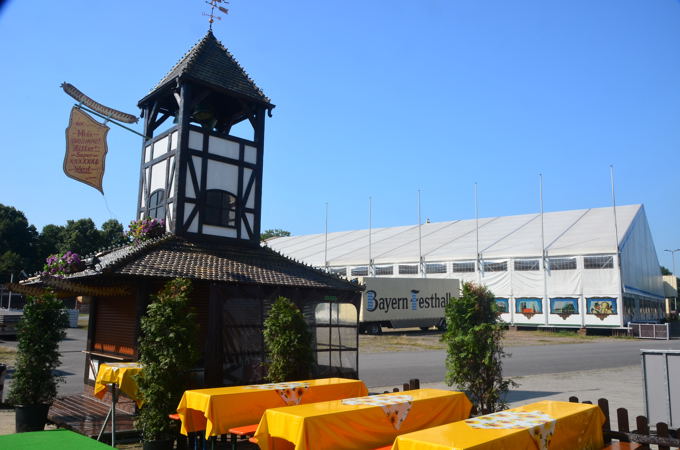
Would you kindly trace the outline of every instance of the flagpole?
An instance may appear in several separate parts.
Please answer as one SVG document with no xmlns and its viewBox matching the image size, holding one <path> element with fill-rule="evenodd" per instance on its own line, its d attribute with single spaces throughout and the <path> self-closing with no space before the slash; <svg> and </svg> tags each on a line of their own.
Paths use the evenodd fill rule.
<svg viewBox="0 0 680 450">
<path fill-rule="evenodd" d="M 324 256 L 324 266 L 327 271 L 328 271 L 327 245 L 328 243 L 328 202 L 326 202 L 325 205 L 325 235 Z"/>
<path fill-rule="evenodd" d="M 475 210 L 476 232 L 476 257 L 477 273 L 478 283 L 481 283 L 481 272 L 482 274 L 481 260 L 479 250 L 479 218 L 478 199 L 477 184 L 475 181 L 474 186 L 474 196 Z"/>
<path fill-rule="evenodd" d="M 620 292 L 620 299 L 619 304 L 621 304 L 623 298 L 624 290 L 623 282 L 621 258 L 621 254 L 619 244 L 619 238 L 617 218 L 616 207 L 615 189 L 614 174 L 614 170 L 613 165 L 610 165 L 611 194 L 612 200 L 614 223 L 616 246 L 616 256 L 618 267 L 619 280 Z M 621 324 L 627 326 L 627 324 L 623 323 L 623 318 Z"/>
<path fill-rule="evenodd" d="M 373 197 L 369 196 L 369 211 L 368 209 L 369 228 L 368 233 L 369 243 L 368 247 L 369 265 L 368 276 L 375 276 L 372 255 L 372 198 Z"/>
<path fill-rule="evenodd" d="M 543 275 L 544 293 L 545 302 L 544 307 L 545 325 L 549 325 L 549 304 L 550 302 L 548 296 L 547 279 L 546 264 L 547 262 L 545 245 L 544 224 L 544 216 L 543 193 L 543 178 L 542 174 L 539 174 L 539 194 L 540 206 L 541 228 L 541 241 L 542 245 L 541 247 Z"/>
<path fill-rule="evenodd" d="M 417 204 L 418 210 L 418 238 L 419 256 L 419 274 L 421 278 L 425 276 L 423 264 L 422 251 L 422 243 L 421 220 L 421 208 L 420 189 L 418 189 L 418 200 Z"/>
</svg>

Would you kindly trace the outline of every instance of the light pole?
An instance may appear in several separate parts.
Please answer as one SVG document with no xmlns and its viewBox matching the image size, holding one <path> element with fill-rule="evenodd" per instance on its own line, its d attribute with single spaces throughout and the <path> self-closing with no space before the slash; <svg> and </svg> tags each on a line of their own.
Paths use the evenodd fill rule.
<svg viewBox="0 0 680 450">
<path fill-rule="evenodd" d="M 676 252 L 680 251 L 680 249 L 676 249 L 672 250 L 668 249 L 663 250 L 672 254 L 672 274 L 674 278 L 675 278 L 674 283 L 676 290 L 676 296 L 674 302 L 674 308 L 677 312 L 677 279 L 675 273 L 675 260 L 674 256 Z"/>
</svg>

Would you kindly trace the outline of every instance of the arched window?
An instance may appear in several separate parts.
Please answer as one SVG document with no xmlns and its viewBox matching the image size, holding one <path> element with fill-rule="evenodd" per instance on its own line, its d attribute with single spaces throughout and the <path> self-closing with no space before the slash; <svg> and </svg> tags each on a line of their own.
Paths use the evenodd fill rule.
<svg viewBox="0 0 680 450">
<path fill-rule="evenodd" d="M 226 227 L 235 227 L 236 209 L 236 197 L 232 194 L 226 191 L 214 189 L 206 190 L 206 202 L 204 208 L 204 215 L 203 220 L 204 224 Z"/>
<path fill-rule="evenodd" d="M 153 218 L 161 219 L 165 219 L 165 189 L 158 189 L 151 193 L 149 197 L 148 206 L 148 217 Z"/>
</svg>

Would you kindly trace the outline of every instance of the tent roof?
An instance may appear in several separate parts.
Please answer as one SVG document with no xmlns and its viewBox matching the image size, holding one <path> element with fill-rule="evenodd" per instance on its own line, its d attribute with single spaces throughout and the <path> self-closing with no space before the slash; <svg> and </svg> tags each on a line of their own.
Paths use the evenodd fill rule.
<svg viewBox="0 0 680 450">
<path fill-rule="evenodd" d="M 541 256 L 542 234 L 548 256 L 565 256 L 595 254 L 612 254 L 617 253 L 613 207 L 598 208 L 544 213 L 542 226 L 540 213 L 479 219 L 479 251 L 485 260 L 512 258 L 529 258 Z M 477 246 L 476 219 L 422 224 L 420 232 L 422 255 L 426 262 L 474 260 Z M 419 234 L 417 225 L 371 229 L 371 256 L 375 264 L 416 263 L 419 258 Z M 366 265 L 369 260 L 369 230 L 360 230 L 329 233 L 327 237 L 327 258 L 329 266 Z M 269 247 L 288 256 L 315 266 L 325 266 L 326 235 L 322 234 L 275 238 L 267 241 Z M 619 243 L 623 242 L 637 214 L 644 214 L 643 205 L 617 206 L 616 211 Z"/>
</svg>

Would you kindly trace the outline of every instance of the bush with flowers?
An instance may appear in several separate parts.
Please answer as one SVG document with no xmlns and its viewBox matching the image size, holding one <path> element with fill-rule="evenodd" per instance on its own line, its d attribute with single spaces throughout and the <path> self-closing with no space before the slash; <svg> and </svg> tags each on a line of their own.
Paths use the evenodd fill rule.
<svg viewBox="0 0 680 450">
<path fill-rule="evenodd" d="M 165 232 L 165 223 L 164 219 L 150 218 L 147 217 L 139 220 L 131 221 L 129 225 L 129 230 L 127 234 L 134 244 L 162 236 Z"/>
<path fill-rule="evenodd" d="M 46 259 L 46 263 L 43 267 L 42 275 L 48 275 L 58 277 L 63 277 L 68 274 L 74 273 L 84 269 L 85 265 L 80 256 L 76 252 L 68 251 L 62 254 L 55 254 L 51 255 Z"/>
</svg>

